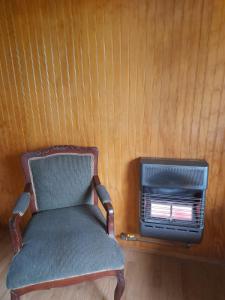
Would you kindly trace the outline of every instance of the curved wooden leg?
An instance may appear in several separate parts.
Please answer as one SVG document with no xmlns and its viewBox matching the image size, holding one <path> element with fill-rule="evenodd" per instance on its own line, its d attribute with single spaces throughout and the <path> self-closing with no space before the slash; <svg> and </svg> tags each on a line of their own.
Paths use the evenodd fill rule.
<svg viewBox="0 0 225 300">
<path fill-rule="evenodd" d="M 117 276 L 117 284 L 114 295 L 114 300 L 120 300 L 124 291 L 125 287 L 124 270 L 120 270 L 122 271 L 118 271 Z"/>
<path fill-rule="evenodd" d="M 11 300 L 20 300 L 20 296 L 14 291 L 12 291 L 10 292 L 11 298 Z"/>
</svg>

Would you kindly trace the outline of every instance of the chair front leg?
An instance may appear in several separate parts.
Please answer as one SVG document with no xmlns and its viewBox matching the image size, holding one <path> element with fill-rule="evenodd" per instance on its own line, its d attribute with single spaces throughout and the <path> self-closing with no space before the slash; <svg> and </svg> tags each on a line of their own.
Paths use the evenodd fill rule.
<svg viewBox="0 0 225 300">
<path fill-rule="evenodd" d="M 124 291 L 125 287 L 124 270 L 122 270 L 117 272 L 117 284 L 114 295 L 114 300 L 120 300 Z"/>
<path fill-rule="evenodd" d="M 20 296 L 14 291 L 12 291 L 10 292 L 11 298 L 11 300 L 20 300 Z"/>
</svg>

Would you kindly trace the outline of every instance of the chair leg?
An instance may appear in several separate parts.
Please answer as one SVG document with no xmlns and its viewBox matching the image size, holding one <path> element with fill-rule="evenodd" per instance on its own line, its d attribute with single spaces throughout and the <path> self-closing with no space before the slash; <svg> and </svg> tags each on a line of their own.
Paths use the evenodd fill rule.
<svg viewBox="0 0 225 300">
<path fill-rule="evenodd" d="M 20 296 L 14 291 L 12 291 L 10 292 L 11 298 L 11 300 L 20 300 Z"/>
<path fill-rule="evenodd" d="M 114 295 L 114 300 L 120 300 L 124 291 L 125 287 L 124 270 L 120 270 L 122 271 L 118 271 L 117 276 L 117 284 Z"/>
</svg>

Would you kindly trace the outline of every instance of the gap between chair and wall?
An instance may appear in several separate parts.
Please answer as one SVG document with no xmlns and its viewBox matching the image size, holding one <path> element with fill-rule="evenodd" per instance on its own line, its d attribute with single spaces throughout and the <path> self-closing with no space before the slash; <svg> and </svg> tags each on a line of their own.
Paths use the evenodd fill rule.
<svg viewBox="0 0 225 300">
<path fill-rule="evenodd" d="M 134 235 L 139 239 L 140 238 L 146 241 L 134 240 L 121 240 L 120 235 L 116 235 L 116 238 L 121 247 L 128 250 L 135 251 L 157 255 L 164 256 L 186 260 L 191 261 L 201 262 L 205 262 L 213 264 L 221 264 L 225 266 L 225 261 L 209 257 L 201 256 L 196 253 L 196 256 L 185 253 L 184 254 L 184 250 L 188 252 L 190 248 L 199 246 L 197 245 L 190 245 L 188 248 L 186 244 L 177 242 L 163 240 L 146 237 L 141 237 L 139 233 Z M 161 248 L 157 248 L 158 245 Z"/>
</svg>

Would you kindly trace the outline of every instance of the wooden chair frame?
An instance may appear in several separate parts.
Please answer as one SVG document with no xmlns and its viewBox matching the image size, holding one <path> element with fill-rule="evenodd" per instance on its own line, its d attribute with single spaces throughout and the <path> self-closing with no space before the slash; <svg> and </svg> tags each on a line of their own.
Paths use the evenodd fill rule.
<svg viewBox="0 0 225 300">
<path fill-rule="evenodd" d="M 22 165 L 24 170 L 26 183 L 25 186 L 24 191 L 30 193 L 31 199 L 29 207 L 33 215 L 37 212 L 32 187 L 28 163 L 28 159 L 35 157 L 42 157 L 54 154 L 72 153 L 83 154 L 92 154 L 94 158 L 94 166 L 93 187 L 95 191 L 94 196 L 94 205 L 98 205 L 98 196 L 96 192 L 96 187 L 101 184 L 98 175 L 98 149 L 95 147 L 62 146 L 61 146 L 55 146 L 33 152 L 27 152 L 22 155 Z M 107 271 L 95 273 L 87 275 L 77 276 L 72 278 L 47 282 L 36 284 L 21 288 L 15 289 L 10 291 L 11 295 L 11 300 L 19 300 L 21 296 L 29 292 L 38 290 L 54 288 L 55 287 L 62 287 L 96 279 L 108 276 L 116 276 L 117 280 L 117 285 L 114 294 L 114 300 L 120 300 L 122 296 L 125 287 L 124 270 L 111 270 Z M 21 231 L 20 228 L 20 224 L 21 216 L 18 214 L 13 214 L 9 222 L 10 233 L 14 252 L 15 255 L 21 249 L 23 244 Z M 114 211 L 111 202 L 103 203 L 102 203 L 107 215 L 107 233 L 112 237 L 114 237 Z"/>
</svg>

